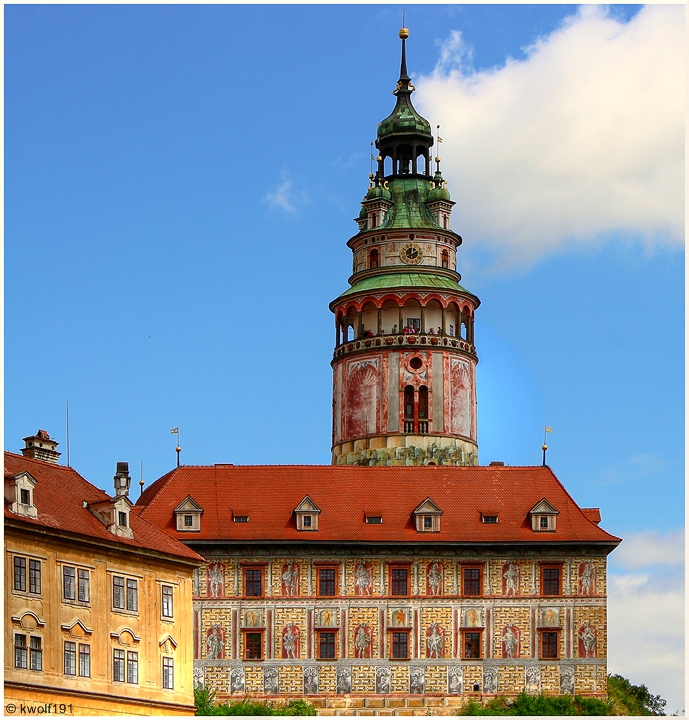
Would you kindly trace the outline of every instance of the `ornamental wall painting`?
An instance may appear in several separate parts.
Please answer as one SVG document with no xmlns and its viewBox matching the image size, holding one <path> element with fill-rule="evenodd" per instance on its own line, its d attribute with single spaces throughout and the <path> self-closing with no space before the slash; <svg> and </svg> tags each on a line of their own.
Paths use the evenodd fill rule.
<svg viewBox="0 0 689 720">
<path fill-rule="evenodd" d="M 225 593 L 224 583 L 225 575 L 225 568 L 222 562 L 217 561 L 209 564 L 207 568 L 207 596 L 214 598 L 224 597 Z"/>
<path fill-rule="evenodd" d="M 502 567 L 502 592 L 503 596 L 515 596 L 519 594 L 519 582 L 520 578 L 519 571 L 519 566 L 515 563 L 505 563 Z"/>
<path fill-rule="evenodd" d="M 318 628 L 338 628 L 338 611 L 334 608 L 324 608 L 316 611 L 315 621 Z"/>
<path fill-rule="evenodd" d="M 447 670 L 448 692 L 450 694 L 463 694 L 463 666 L 448 666 Z"/>
<path fill-rule="evenodd" d="M 502 633 L 502 637 L 501 641 L 502 647 L 502 658 L 518 658 L 520 654 L 520 629 L 515 625 L 511 624 L 504 627 Z"/>
<path fill-rule="evenodd" d="M 300 657 L 300 631 L 298 626 L 294 624 L 290 624 L 283 627 L 281 634 L 282 656 L 283 659 L 294 659 Z"/>
<path fill-rule="evenodd" d="M 214 624 L 206 630 L 206 658 L 210 660 L 224 659 L 224 646 L 225 634 L 223 628 Z"/>
<path fill-rule="evenodd" d="M 578 570 L 578 591 L 580 595 L 596 595 L 596 568 L 593 562 L 583 561 L 585 562 L 580 563 Z"/>
<path fill-rule="evenodd" d="M 578 656 L 581 658 L 592 658 L 596 657 L 597 634 L 595 629 L 588 621 L 579 628 L 577 633 L 578 637 Z"/>
<path fill-rule="evenodd" d="M 471 437 L 472 420 L 471 413 L 471 370 L 468 362 L 453 358 L 451 362 L 450 378 L 451 408 L 451 433 L 467 437 Z"/>
<path fill-rule="evenodd" d="M 540 666 L 534 665 L 532 666 L 527 666 L 525 670 L 525 691 L 530 694 L 539 694 L 541 691 L 541 670 Z"/>
<path fill-rule="evenodd" d="M 299 565 L 291 561 L 290 561 L 282 565 L 281 572 L 281 578 L 282 594 L 285 596 L 294 597 L 299 596 L 300 588 L 300 569 Z"/>
<path fill-rule="evenodd" d="M 263 678 L 264 694 L 269 695 L 275 695 L 279 693 L 279 681 L 278 668 L 274 666 L 263 666 Z"/>
<path fill-rule="evenodd" d="M 351 666 L 338 666 L 336 673 L 336 692 L 339 694 L 347 694 L 351 693 L 352 683 L 352 670 Z"/>
<path fill-rule="evenodd" d="M 264 628 L 263 610 L 251 609 L 244 612 L 242 618 L 244 628 Z"/>
<path fill-rule="evenodd" d="M 355 594 L 358 596 L 369 596 L 372 594 L 373 580 L 373 570 L 371 562 L 357 562 L 354 576 Z"/>
<path fill-rule="evenodd" d="M 351 363 L 348 367 L 348 374 L 346 386 L 345 409 L 345 436 L 349 438 L 375 434 L 377 425 L 376 420 L 377 416 L 379 373 L 377 360 L 365 360 Z"/>
<path fill-rule="evenodd" d="M 426 585 L 427 595 L 437 596 L 443 594 L 444 588 L 443 584 L 444 578 L 444 568 L 442 563 L 437 562 L 432 562 L 427 565 L 426 572 Z"/>
<path fill-rule="evenodd" d="M 563 694 L 574 694 L 575 688 L 575 668 L 571 665 L 560 665 L 560 692 Z"/>
<path fill-rule="evenodd" d="M 379 666 L 376 669 L 375 682 L 377 694 L 389 694 L 391 691 L 391 667 Z"/>
<path fill-rule="evenodd" d="M 431 623 L 426 631 L 426 658 L 442 658 L 444 655 L 444 646 L 445 632 L 444 628 L 437 623 Z"/>
<path fill-rule="evenodd" d="M 357 626 L 354 632 L 354 649 L 355 657 L 360 659 L 367 658 L 371 658 L 372 646 L 372 630 L 369 625 L 361 624 Z"/>
<path fill-rule="evenodd" d="M 390 610 L 390 626 L 393 627 L 405 627 L 403 628 L 411 627 L 411 612 L 409 608 L 394 608 Z"/>
<path fill-rule="evenodd" d="M 560 627 L 560 612 L 559 608 L 545 608 L 541 610 L 540 625 L 542 627 Z"/>
<path fill-rule="evenodd" d="M 482 609 L 478 608 L 467 608 L 462 611 L 462 627 L 483 627 Z"/>
<path fill-rule="evenodd" d="M 497 694 L 498 686 L 498 668 L 494 666 L 484 666 L 483 671 L 483 693 L 488 694 Z"/>
<path fill-rule="evenodd" d="M 230 693 L 245 693 L 246 684 L 245 679 L 245 671 L 243 667 L 235 667 L 231 669 L 230 676 Z"/>
<path fill-rule="evenodd" d="M 423 694 L 425 689 L 425 668 L 421 666 L 412 666 L 409 670 L 409 684 L 410 694 Z"/>
<path fill-rule="evenodd" d="M 318 694 L 319 680 L 318 668 L 314 666 L 306 666 L 303 670 L 303 686 L 305 695 L 313 695 Z"/>
</svg>

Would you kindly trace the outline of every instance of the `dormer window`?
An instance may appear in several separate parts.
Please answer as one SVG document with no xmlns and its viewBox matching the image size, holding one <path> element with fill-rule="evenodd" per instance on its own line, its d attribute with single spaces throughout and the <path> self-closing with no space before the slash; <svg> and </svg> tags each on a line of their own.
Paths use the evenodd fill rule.
<svg viewBox="0 0 689 720">
<path fill-rule="evenodd" d="M 6 502 L 9 504 L 9 510 L 18 515 L 35 518 L 39 515 L 34 502 L 34 488 L 36 484 L 36 479 L 29 473 L 24 471 L 12 476 L 6 476 L 4 489 Z"/>
<path fill-rule="evenodd" d="M 417 532 L 440 532 L 440 517 L 443 511 L 428 497 L 412 512 L 415 517 Z"/>
<path fill-rule="evenodd" d="M 296 519 L 296 527 L 298 531 L 318 531 L 318 525 L 319 515 L 321 511 L 314 501 L 307 495 L 299 504 L 294 511 Z"/>
<path fill-rule="evenodd" d="M 556 532 L 556 521 L 559 511 L 550 503 L 544 498 L 530 510 L 533 532 Z"/>
<path fill-rule="evenodd" d="M 127 527 L 128 525 L 128 520 L 127 513 L 125 512 L 119 511 L 118 514 L 118 522 L 119 526 L 123 527 Z"/>
<path fill-rule="evenodd" d="M 486 512 L 481 512 L 481 519 L 482 523 L 487 524 L 498 524 L 498 513 L 494 511 L 488 511 Z"/>
<path fill-rule="evenodd" d="M 248 523 L 249 521 L 249 516 L 247 515 L 234 515 L 232 520 L 236 523 Z"/>
<path fill-rule="evenodd" d="M 382 524 L 383 520 L 383 514 L 381 509 L 374 509 L 365 512 L 365 524 Z"/>
<path fill-rule="evenodd" d="M 203 510 L 200 505 L 194 501 L 191 496 L 187 496 L 184 501 L 177 506 L 174 511 L 176 518 L 176 527 L 177 531 L 188 532 L 198 532 L 201 528 L 201 517 Z"/>
<path fill-rule="evenodd" d="M 22 488 L 20 490 L 20 503 L 24 505 L 31 505 L 31 493 L 28 489 Z"/>
</svg>

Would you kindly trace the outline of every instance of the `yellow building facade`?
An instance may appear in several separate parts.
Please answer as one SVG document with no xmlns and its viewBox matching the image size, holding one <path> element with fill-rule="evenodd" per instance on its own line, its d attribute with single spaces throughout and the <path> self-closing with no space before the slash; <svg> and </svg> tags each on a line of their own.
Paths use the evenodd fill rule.
<svg viewBox="0 0 689 720">
<path fill-rule="evenodd" d="M 5 708 L 14 705 L 16 714 L 135 715 L 194 715 L 192 668 L 192 576 L 199 559 L 194 553 L 136 515 L 124 490 L 110 498 L 71 469 L 45 460 L 5 453 L 5 681 Z M 125 464 L 119 464 L 115 482 L 128 485 Z"/>
</svg>

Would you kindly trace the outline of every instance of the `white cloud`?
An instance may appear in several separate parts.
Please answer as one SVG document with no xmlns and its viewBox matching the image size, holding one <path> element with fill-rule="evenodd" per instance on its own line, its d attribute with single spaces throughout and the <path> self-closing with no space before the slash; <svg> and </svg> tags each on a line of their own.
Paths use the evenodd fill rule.
<svg viewBox="0 0 689 720">
<path fill-rule="evenodd" d="M 655 530 L 626 534 L 622 543 L 611 557 L 611 562 L 622 568 L 633 570 L 655 566 L 683 566 L 685 554 L 685 540 L 684 529 L 680 528 L 663 534 Z"/>
<path fill-rule="evenodd" d="M 441 48 L 439 61 L 432 75 L 417 79 L 416 103 L 423 115 L 441 124 L 443 166 L 453 197 L 457 202 L 455 228 L 471 242 L 494 254 L 500 266 L 528 265 L 546 254 L 604 240 L 618 231 L 630 233 L 650 251 L 657 247 L 682 247 L 684 230 L 684 6 L 645 6 L 627 24 L 607 15 L 604 7 L 588 5 L 564 21 L 560 28 L 528 47 L 524 60 L 507 59 L 504 66 L 474 73 L 471 68 L 471 52 L 455 30 Z"/>
<path fill-rule="evenodd" d="M 683 584 L 683 571 L 680 567 L 669 582 L 655 573 L 617 575 L 611 572 L 608 577 L 608 672 L 622 675 L 635 684 L 645 684 L 653 694 L 659 694 L 667 700 L 666 713 L 670 713 L 685 709 L 684 597 Z"/>
<path fill-rule="evenodd" d="M 266 193 L 265 200 L 274 208 L 280 208 L 288 212 L 293 212 L 297 209 L 293 203 L 292 180 L 286 179 L 272 192 Z"/>
</svg>

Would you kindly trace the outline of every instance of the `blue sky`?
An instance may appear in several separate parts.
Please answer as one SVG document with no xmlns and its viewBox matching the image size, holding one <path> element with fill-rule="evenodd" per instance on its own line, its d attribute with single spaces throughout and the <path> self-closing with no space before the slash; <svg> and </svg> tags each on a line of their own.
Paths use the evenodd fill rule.
<svg viewBox="0 0 689 720">
<path fill-rule="evenodd" d="M 65 402 L 70 401 L 71 464 L 93 483 L 110 490 L 116 461 L 128 460 L 137 481 L 140 461 L 148 484 L 175 465 L 173 426 L 180 426 L 183 463 L 329 463 L 333 319 L 326 305 L 346 288 L 352 257 L 346 245 L 367 186 L 370 140 L 394 103 L 402 6 L 112 6 L 7 5 L 5 11 L 5 448 L 18 452 L 23 437 L 43 427 L 65 447 Z M 456 203 L 452 226 L 465 238 L 458 260 L 464 286 L 482 298 L 476 321 L 480 461 L 538 465 L 544 424 L 550 425 L 548 462 L 579 504 L 602 507 L 603 527 L 626 540 L 611 558 L 611 667 L 669 698 L 668 710 L 683 709 L 683 637 L 625 633 L 623 625 L 653 606 L 682 625 L 684 447 L 683 7 L 530 5 L 405 6 L 415 106 L 435 125 L 441 123 L 443 170 Z M 649 649 L 666 664 L 643 665 Z"/>
</svg>

